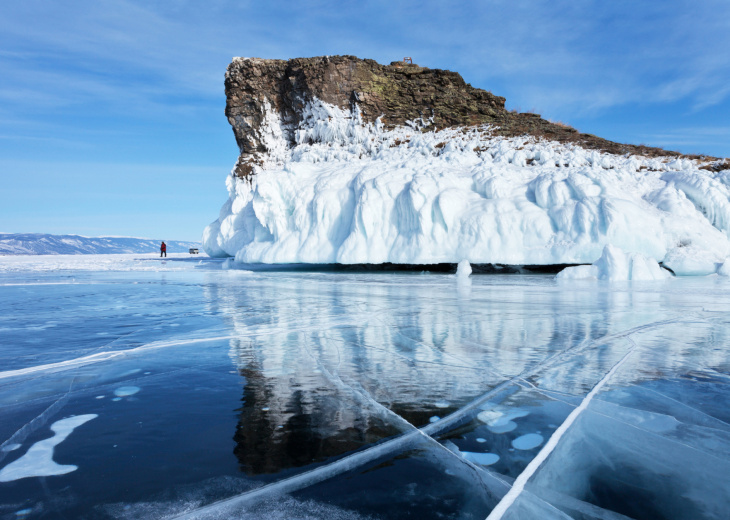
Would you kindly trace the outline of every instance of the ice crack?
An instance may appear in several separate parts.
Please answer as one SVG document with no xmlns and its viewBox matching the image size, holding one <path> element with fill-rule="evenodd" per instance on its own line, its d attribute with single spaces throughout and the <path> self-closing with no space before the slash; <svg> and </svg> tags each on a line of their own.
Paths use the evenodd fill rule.
<svg viewBox="0 0 730 520">
<path fill-rule="evenodd" d="M 639 346 L 629 336 L 627 338 L 633 345 L 626 353 L 593 388 L 586 396 L 577 408 L 573 410 L 562 424 L 558 427 L 545 445 L 536 456 L 516 479 L 513 486 L 492 511 L 486 520 L 500 520 L 523 491 L 528 480 L 537 470 L 553 451 L 561 439 L 580 414 L 584 412 L 593 398 Z"/>
</svg>

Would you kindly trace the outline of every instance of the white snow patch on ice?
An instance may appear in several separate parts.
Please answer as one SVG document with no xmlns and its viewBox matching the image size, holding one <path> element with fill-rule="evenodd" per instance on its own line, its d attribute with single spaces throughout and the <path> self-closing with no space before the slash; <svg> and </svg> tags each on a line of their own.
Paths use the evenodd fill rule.
<svg viewBox="0 0 730 520">
<path fill-rule="evenodd" d="M 293 263 L 455 263 L 468 258 L 471 263 L 527 264 L 594 263 L 608 244 L 646 258 L 676 265 L 678 274 L 704 273 L 709 265 L 730 257 L 730 189 L 723 174 L 700 169 L 697 161 L 685 159 L 619 156 L 527 137 L 509 138 L 493 136 L 489 126 L 421 132 L 422 121 L 386 131 L 379 122 L 364 123 L 357 109 L 349 112 L 315 99 L 308 104 L 297 127 L 284 129 L 277 115 L 268 108 L 262 133 L 268 151 L 262 168 L 249 180 L 227 177 L 229 196 L 217 220 L 204 231 L 204 247 L 211 256 L 234 256 L 237 262 Z M 691 244 L 706 257 L 702 269 L 676 260 L 684 244 Z M 285 134 L 294 136 L 292 145 Z"/>
<path fill-rule="evenodd" d="M 51 425 L 51 430 L 56 434 L 52 437 L 38 442 L 29 448 L 28 452 L 20 458 L 9 464 L 0 470 L 0 482 L 9 482 L 30 477 L 40 477 L 62 475 L 79 469 L 74 465 L 60 465 L 53 461 L 54 448 L 63 441 L 79 426 L 97 417 L 96 413 L 86 415 L 74 416 L 57 421 Z"/>
</svg>

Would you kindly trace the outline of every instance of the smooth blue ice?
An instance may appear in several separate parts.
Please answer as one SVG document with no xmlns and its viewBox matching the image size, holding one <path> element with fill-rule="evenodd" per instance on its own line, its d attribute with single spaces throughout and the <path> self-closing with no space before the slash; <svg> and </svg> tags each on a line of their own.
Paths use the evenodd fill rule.
<svg viewBox="0 0 730 520">
<path fill-rule="evenodd" d="M 261 510 L 274 519 L 295 511 L 303 518 L 396 518 L 407 514 L 421 518 L 485 518 L 503 504 L 515 479 L 530 474 L 523 491 L 512 500 L 501 518 L 722 518 L 730 508 L 730 414 L 727 407 L 730 385 L 730 280 L 723 277 L 671 279 L 661 283 L 560 282 L 543 275 L 470 275 L 468 291 L 450 274 L 239 265 L 195 258 L 195 262 L 143 260 L 124 271 L 86 268 L 0 270 L 0 475 L 52 463 L 72 471 L 30 471 L 0 484 L 0 516 L 45 514 L 50 518 L 188 518 L 255 517 Z M 72 417 L 93 417 L 60 441 L 52 427 Z M 63 501 L 53 499 L 60 492 L 75 498 Z"/>
</svg>

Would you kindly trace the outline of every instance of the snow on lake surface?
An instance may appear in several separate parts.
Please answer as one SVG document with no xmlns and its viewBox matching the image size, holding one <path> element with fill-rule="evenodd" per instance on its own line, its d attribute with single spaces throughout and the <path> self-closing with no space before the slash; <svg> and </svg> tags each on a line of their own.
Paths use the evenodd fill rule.
<svg viewBox="0 0 730 520">
<path fill-rule="evenodd" d="M 374 272 L 243 265 L 209 258 L 122 256 L 0 258 L 0 518 L 405 518 L 484 518 L 541 519 L 545 518 L 724 519 L 730 509 L 730 391 L 730 279 L 722 276 L 673 278 L 657 281 L 557 280 L 552 275 L 470 275 L 466 282 L 453 274 Z M 512 481 L 529 474 L 524 490 L 506 500 Z"/>
</svg>

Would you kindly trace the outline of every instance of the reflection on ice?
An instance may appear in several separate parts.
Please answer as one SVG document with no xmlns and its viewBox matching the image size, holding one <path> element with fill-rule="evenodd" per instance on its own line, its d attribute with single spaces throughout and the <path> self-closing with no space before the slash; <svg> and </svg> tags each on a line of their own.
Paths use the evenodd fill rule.
<svg viewBox="0 0 730 520">
<path fill-rule="evenodd" d="M 727 280 L 668 280 L 661 290 L 637 283 L 613 286 L 597 283 L 563 287 L 547 276 L 470 276 L 467 293 L 448 275 L 301 271 L 267 270 L 244 274 L 221 270 L 116 279 L 97 298 L 87 285 L 43 286 L 52 293 L 39 319 L 21 304 L 0 320 L 19 339 L 26 325 L 52 322 L 73 340 L 59 344 L 37 330 L 39 345 L 21 341 L 15 349 L 34 349 L 0 371 L 0 472 L 10 472 L 24 457 L 21 448 L 41 443 L 48 424 L 66 415 L 98 415 L 80 461 L 81 447 L 64 442 L 58 460 L 79 463 L 82 470 L 47 479 L 54 492 L 66 488 L 76 493 L 67 505 L 54 506 L 67 518 L 178 518 L 261 517 L 401 518 L 407 514 L 428 518 L 486 518 L 521 478 L 526 484 L 501 518 L 651 519 L 720 518 L 730 506 L 722 475 L 730 459 L 730 413 L 726 405 L 730 372 Z M 49 503 L 33 478 L 21 478 L 0 489 L 0 517 Z M 75 314 L 92 321 L 106 315 L 116 333 L 105 339 Z M 532 474 L 524 472 L 553 439 L 555 446 Z M 146 305 L 144 298 L 162 291 L 166 297 Z M 54 317 L 52 300 L 69 304 Z M 0 359 L 14 359 L 13 354 L 0 350 Z"/>
<path fill-rule="evenodd" d="M 234 438 L 236 445 L 234 451 L 244 471 L 249 474 L 276 473 L 284 469 L 318 463 L 400 433 L 403 429 L 401 425 L 395 424 L 381 411 L 370 403 L 355 400 L 352 394 L 332 388 L 325 377 L 314 375 L 307 380 L 313 387 L 299 388 L 303 383 L 293 383 L 287 391 L 279 386 L 283 381 L 265 378 L 252 367 L 241 371 L 246 381 L 242 400 L 243 404 Z M 266 403 L 270 406 L 260 406 Z"/>
<path fill-rule="evenodd" d="M 319 395 L 323 389 L 314 376 L 323 372 L 336 375 L 338 384 L 353 389 L 420 427 L 441 416 L 443 400 L 453 404 L 450 412 L 511 377 L 527 373 L 526 381 L 554 401 L 541 405 L 543 412 L 497 407 L 480 412 L 481 428 L 454 430 L 465 439 L 446 436 L 471 460 L 505 475 L 518 476 L 545 440 L 543 432 L 551 435 L 586 393 L 633 348 L 629 336 L 668 330 L 674 325 L 687 329 L 688 319 L 680 313 L 687 300 L 674 307 L 657 294 L 627 291 L 616 294 L 609 291 L 561 292 L 532 287 L 510 287 L 509 293 L 488 285 L 471 294 L 468 310 L 444 286 L 421 286 L 412 278 L 401 284 L 321 285 L 319 279 L 288 279 L 287 297 L 273 303 L 265 294 L 277 291 L 269 280 L 243 287 L 222 287 L 217 297 L 235 328 L 248 338 L 246 342 L 232 341 L 232 356 L 239 366 L 268 377 L 267 389 L 274 426 L 287 413 L 285 398 L 295 392 Z M 712 349 L 683 346 L 675 350 L 649 348 L 628 361 L 616 378 L 618 384 L 631 384 L 656 378 L 657 370 L 672 373 L 679 368 L 714 362 Z M 337 423 L 323 420 L 306 425 L 331 437 L 349 429 L 367 431 L 346 413 L 339 413 Z M 692 343 L 700 345 L 711 337 L 701 330 L 719 326 L 703 320 Z M 252 327 L 246 314 L 234 310 L 244 307 L 259 309 Z M 239 432 L 253 429 L 252 422 L 241 421 Z M 562 505 L 573 500 L 567 495 L 559 500 Z M 278 451 L 275 446 L 267 448 L 268 456 Z M 726 335 L 723 323 L 719 335 Z M 727 355 L 720 357 L 727 367 Z"/>
</svg>

